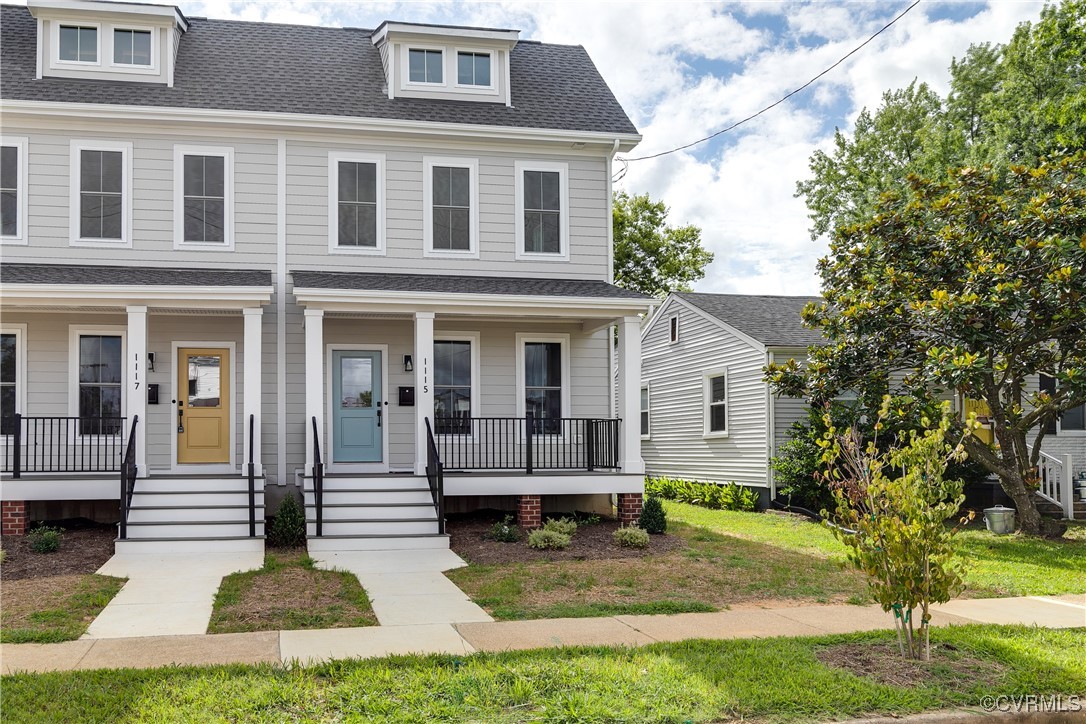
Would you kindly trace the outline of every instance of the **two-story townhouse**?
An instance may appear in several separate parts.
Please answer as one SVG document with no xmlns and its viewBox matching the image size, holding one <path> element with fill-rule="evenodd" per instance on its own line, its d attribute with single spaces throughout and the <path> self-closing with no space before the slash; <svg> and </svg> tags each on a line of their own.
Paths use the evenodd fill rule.
<svg viewBox="0 0 1086 724">
<path fill-rule="evenodd" d="M 155 548 L 260 548 L 264 502 L 303 486 L 313 548 L 443 547 L 444 508 L 515 505 L 525 525 L 537 523 L 542 505 L 590 505 L 582 496 L 615 496 L 627 520 L 639 512 L 643 470 L 637 421 L 640 348 L 638 319 L 650 300 L 611 284 L 611 159 L 641 139 L 582 48 L 519 40 L 518 31 L 385 22 L 376 31 L 188 18 L 175 6 L 78 0 L 32 0 L 0 10 L 3 231 L 0 295 L 3 354 L 2 491 L 5 532 L 72 511 L 119 518 L 121 544 Z M 620 370 L 617 394 L 608 383 L 613 364 Z"/>
</svg>

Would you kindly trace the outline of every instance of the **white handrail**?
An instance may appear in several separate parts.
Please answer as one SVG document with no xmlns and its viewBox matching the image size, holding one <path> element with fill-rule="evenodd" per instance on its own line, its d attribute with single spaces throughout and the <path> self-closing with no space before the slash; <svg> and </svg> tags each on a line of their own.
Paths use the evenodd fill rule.
<svg viewBox="0 0 1086 724">
<path fill-rule="evenodd" d="M 1039 496 L 1048 501 L 1061 507 L 1065 518 L 1074 520 L 1074 504 L 1071 456 L 1065 456 L 1062 460 L 1041 450 L 1039 454 L 1038 467 L 1039 487 L 1037 492 Z"/>
</svg>

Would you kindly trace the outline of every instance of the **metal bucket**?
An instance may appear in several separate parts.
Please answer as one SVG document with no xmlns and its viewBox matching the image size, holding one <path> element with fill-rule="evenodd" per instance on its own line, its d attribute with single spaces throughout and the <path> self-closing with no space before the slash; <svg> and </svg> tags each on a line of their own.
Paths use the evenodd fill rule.
<svg viewBox="0 0 1086 724">
<path fill-rule="evenodd" d="M 984 509 L 984 513 L 985 523 L 988 531 L 994 534 L 1000 535 L 1013 533 L 1015 528 L 1015 509 L 1005 507 L 1001 505 L 995 507 Z"/>
</svg>

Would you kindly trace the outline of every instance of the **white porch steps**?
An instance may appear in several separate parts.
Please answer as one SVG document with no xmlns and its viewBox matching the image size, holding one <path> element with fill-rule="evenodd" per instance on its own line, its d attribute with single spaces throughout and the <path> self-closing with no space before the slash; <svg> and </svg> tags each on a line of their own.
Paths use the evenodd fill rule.
<svg viewBox="0 0 1086 724">
<path fill-rule="evenodd" d="M 316 531 L 316 512 L 312 478 L 305 479 L 303 488 L 306 512 L 308 545 L 309 551 L 448 549 L 448 536 L 439 534 L 439 525 L 426 477 L 410 475 L 387 475 L 379 476 L 326 474 L 323 481 L 322 535 L 318 537 Z"/>
<path fill-rule="evenodd" d="M 197 476 L 187 477 L 167 476 L 136 480 L 127 522 L 127 539 L 116 541 L 115 548 L 117 553 L 220 552 L 264 552 L 264 479 L 258 479 L 255 486 L 256 522 L 256 537 L 249 537 L 248 479 L 241 476 Z"/>
</svg>

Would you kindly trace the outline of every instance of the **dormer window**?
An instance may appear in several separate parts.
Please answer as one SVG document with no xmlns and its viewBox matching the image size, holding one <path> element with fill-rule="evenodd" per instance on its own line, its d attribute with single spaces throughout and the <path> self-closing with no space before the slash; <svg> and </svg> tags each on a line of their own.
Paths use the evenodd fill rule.
<svg viewBox="0 0 1086 724">
<path fill-rule="evenodd" d="M 457 55 L 457 63 L 458 73 L 457 84 L 463 86 L 491 87 L 491 57 L 489 53 L 459 51 Z"/>
<path fill-rule="evenodd" d="M 411 48 L 409 52 L 409 82 L 416 83 L 443 84 L 443 73 L 444 55 L 442 50 L 433 49 Z"/>
<path fill-rule="evenodd" d="M 59 30 L 59 60 L 68 63 L 82 63 L 97 64 L 99 55 L 99 35 L 97 26 L 86 26 L 60 25 Z"/>
<path fill-rule="evenodd" d="M 115 28 L 113 32 L 113 64 L 118 65 L 139 66 L 148 67 L 153 64 L 152 47 L 152 34 L 151 30 Z"/>
</svg>

